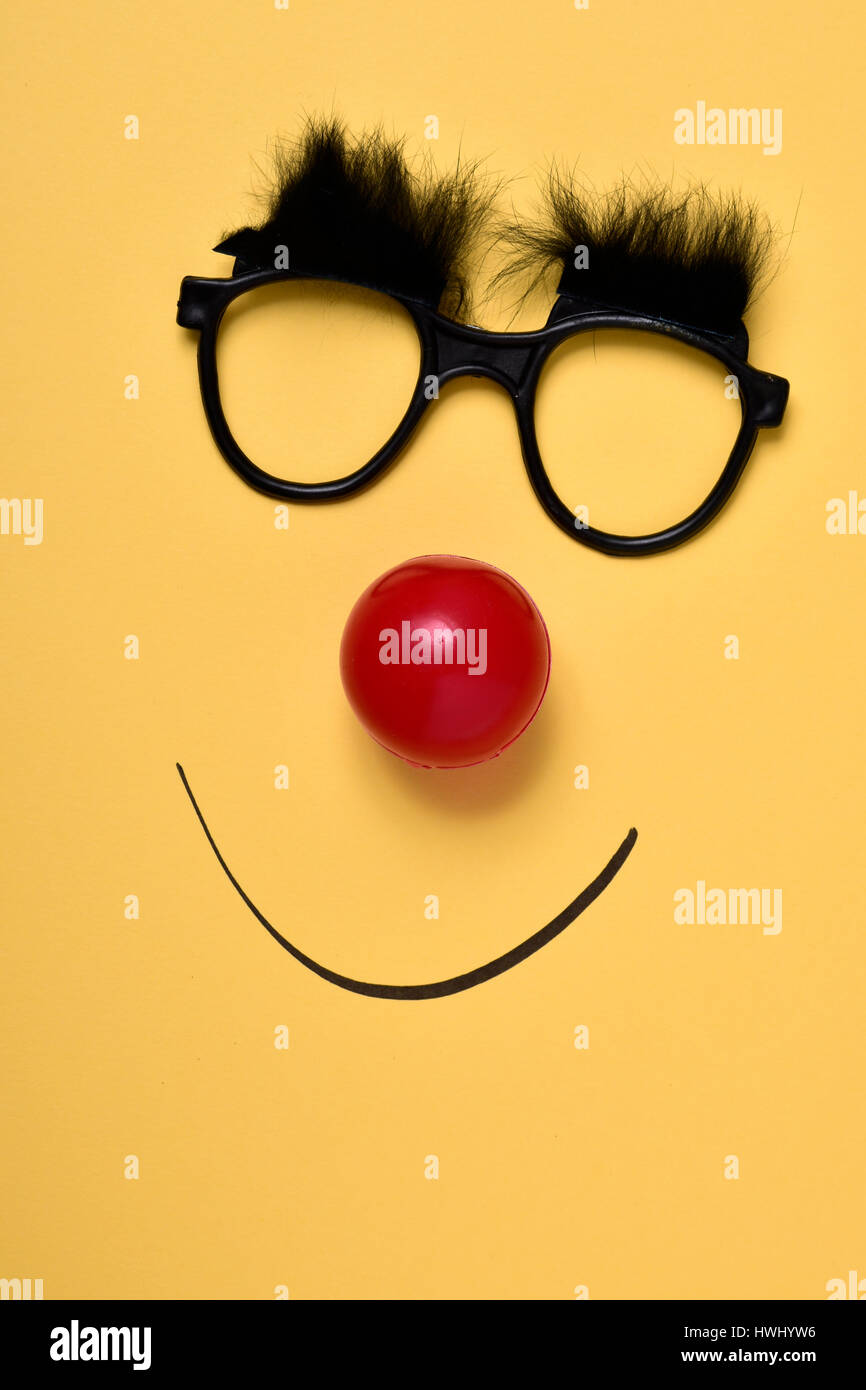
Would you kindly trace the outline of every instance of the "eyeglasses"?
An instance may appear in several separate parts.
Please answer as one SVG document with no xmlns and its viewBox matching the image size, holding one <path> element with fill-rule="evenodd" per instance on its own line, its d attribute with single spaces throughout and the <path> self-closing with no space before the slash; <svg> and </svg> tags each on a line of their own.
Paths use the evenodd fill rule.
<svg viewBox="0 0 866 1390">
<path fill-rule="evenodd" d="M 486 377 L 504 387 L 514 404 L 524 464 L 532 487 L 546 514 L 567 534 L 580 543 L 610 555 L 648 555 L 670 549 L 690 539 L 706 526 L 726 503 L 743 472 L 761 429 L 777 427 L 782 422 L 790 386 L 784 378 L 758 370 L 748 363 L 748 336 L 744 325 L 733 335 L 723 335 L 559 294 L 543 329 L 508 333 L 494 332 L 450 320 L 419 301 L 390 292 L 387 298 L 402 306 L 412 320 L 420 348 L 418 377 L 401 420 L 375 453 L 344 476 L 323 482 L 289 481 L 261 468 L 242 450 L 229 426 L 221 399 L 216 346 L 226 309 L 246 293 L 281 282 L 303 282 L 323 279 L 287 270 L 237 268 L 228 280 L 186 276 L 182 281 L 176 322 L 199 333 L 198 366 L 202 399 L 212 434 L 223 457 L 250 486 L 271 498 L 302 503 L 333 501 L 353 496 L 378 479 L 404 449 L 441 386 L 461 376 Z M 597 330 L 625 330 L 631 334 L 658 334 L 724 366 L 734 384 L 742 415 L 734 443 L 714 485 L 701 503 L 679 522 L 648 534 L 624 535 L 594 528 L 567 506 L 553 486 L 539 449 L 536 405 L 540 376 L 555 350 L 566 341 Z"/>
</svg>

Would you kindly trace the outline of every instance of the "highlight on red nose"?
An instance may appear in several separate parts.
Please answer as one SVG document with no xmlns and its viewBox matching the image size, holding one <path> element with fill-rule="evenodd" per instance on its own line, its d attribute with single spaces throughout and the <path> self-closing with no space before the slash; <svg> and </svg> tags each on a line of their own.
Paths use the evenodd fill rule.
<svg viewBox="0 0 866 1390">
<path fill-rule="evenodd" d="M 461 768 L 495 758 L 529 726 L 538 711 L 547 687 L 550 669 L 550 643 L 543 618 L 528 592 L 507 573 L 482 561 L 447 554 L 412 558 L 382 574 L 362 593 L 349 614 L 341 641 L 340 664 L 343 686 L 355 714 L 371 736 L 385 748 L 411 764 L 427 768 Z"/>
</svg>

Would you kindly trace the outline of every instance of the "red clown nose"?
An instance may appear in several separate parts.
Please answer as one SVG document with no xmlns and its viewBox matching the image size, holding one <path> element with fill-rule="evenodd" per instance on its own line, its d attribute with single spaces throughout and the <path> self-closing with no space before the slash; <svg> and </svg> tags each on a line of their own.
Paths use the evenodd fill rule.
<svg viewBox="0 0 866 1390">
<path fill-rule="evenodd" d="M 462 768 L 496 757 L 530 725 L 542 702 L 550 672 L 550 646 L 546 626 L 531 596 L 508 574 L 484 562 L 460 557 L 437 555 L 410 559 L 378 577 L 359 597 L 348 618 L 341 643 L 340 662 L 343 685 L 352 708 L 371 736 L 388 750 L 412 764 L 427 768 Z"/>
</svg>

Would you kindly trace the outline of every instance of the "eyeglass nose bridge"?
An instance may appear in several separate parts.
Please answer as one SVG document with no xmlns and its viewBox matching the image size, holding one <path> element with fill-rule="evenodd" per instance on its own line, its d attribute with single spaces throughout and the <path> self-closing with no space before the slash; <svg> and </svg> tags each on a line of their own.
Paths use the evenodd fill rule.
<svg viewBox="0 0 866 1390">
<path fill-rule="evenodd" d="M 431 348 L 433 368 L 440 384 L 464 376 L 489 378 L 503 387 L 515 400 L 518 396 L 530 365 L 538 350 L 538 335 L 516 333 L 500 334 L 438 318 Z"/>
</svg>

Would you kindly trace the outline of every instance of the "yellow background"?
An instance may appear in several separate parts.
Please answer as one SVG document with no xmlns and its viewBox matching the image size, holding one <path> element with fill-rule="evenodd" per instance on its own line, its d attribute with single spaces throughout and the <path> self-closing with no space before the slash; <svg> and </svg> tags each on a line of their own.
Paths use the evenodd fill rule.
<svg viewBox="0 0 866 1390">
<path fill-rule="evenodd" d="M 825 502 L 865 485 L 862 438 L 862 18 L 844 3 L 639 4 L 635 1 L 397 4 L 158 3 L 136 8 L 101 2 L 16 11 L 4 45 L 4 496 L 45 498 L 44 544 L 3 536 L 3 1210 L 0 1276 L 43 1277 L 46 1297 L 271 1298 L 280 1284 L 295 1298 L 572 1298 L 579 1284 L 594 1298 L 824 1298 L 826 1281 L 866 1267 L 863 1215 L 863 572 L 866 538 L 826 534 Z M 195 338 L 173 322 L 181 275 L 228 273 L 209 247 L 251 214 L 252 160 L 308 111 L 335 107 L 357 128 L 380 119 L 420 149 L 427 114 L 441 121 L 433 156 L 445 170 L 462 150 L 513 181 L 504 203 L 532 207 L 537 166 L 558 153 L 602 185 L 637 165 L 744 189 L 790 234 L 785 264 L 749 318 L 754 363 L 793 382 L 786 425 L 762 438 L 736 495 L 711 530 L 678 551 L 645 561 L 611 559 L 574 544 L 548 521 L 528 489 L 508 397 L 486 381 L 448 387 L 400 465 L 362 498 L 329 508 L 292 508 L 289 532 L 275 530 L 273 503 L 249 490 L 220 458 L 208 434 L 195 380 Z M 409 556 L 441 550 L 480 557 L 512 572 L 539 603 L 552 635 L 554 675 L 541 717 L 501 761 L 458 774 L 421 774 L 382 753 L 355 722 L 338 684 L 337 645 L 350 605 L 375 574 Z M 278 929 L 334 970 L 392 982 L 444 978 L 499 954 L 550 919 L 599 871 L 632 824 L 640 840 L 614 884 L 558 941 L 503 977 L 451 999 L 403 1004 L 351 996 L 304 971 L 255 922 L 219 870 L 176 775 L 181 760 L 231 868 Z M 672 113 L 697 102 L 784 108 L 784 148 L 675 146 Z M 672 893 L 697 882 L 783 888 L 784 928 L 675 926 Z M 642 409 L 638 379 L 625 384 L 629 411 Z M 290 766 L 290 790 L 273 789 L 277 763 Z M 590 790 L 572 786 L 577 763 L 590 766 Z M 126 115 L 140 117 L 140 140 L 122 138 Z M 504 327 L 506 310 L 491 304 L 480 321 Z M 140 920 L 124 919 L 126 895 L 140 895 Z M 123 659 L 126 635 L 140 637 L 140 660 Z M 123 399 L 129 373 L 141 377 L 140 400 Z M 740 660 L 723 659 L 726 635 L 739 636 Z M 426 921 L 423 900 L 435 892 L 442 916 Z M 140 1157 L 140 1180 L 123 1178 L 128 1154 Z M 577 1025 L 589 1026 L 589 1051 L 572 1046 Z M 740 1180 L 723 1178 L 728 1154 L 739 1156 Z M 440 1158 L 438 1182 L 423 1176 L 428 1154 Z M 274 1049 L 274 1028 L 285 1024 L 291 1048 Z"/>
</svg>

